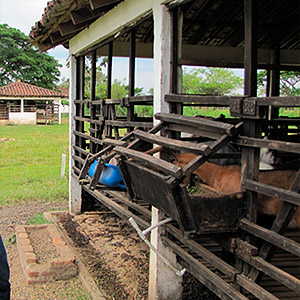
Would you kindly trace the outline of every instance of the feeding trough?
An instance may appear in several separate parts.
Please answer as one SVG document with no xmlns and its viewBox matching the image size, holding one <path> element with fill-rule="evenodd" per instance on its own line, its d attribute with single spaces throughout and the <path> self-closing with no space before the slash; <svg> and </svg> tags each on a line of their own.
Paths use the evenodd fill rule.
<svg viewBox="0 0 300 300">
<path fill-rule="evenodd" d="M 120 171 L 119 167 L 111 164 L 105 163 L 101 174 L 99 179 L 99 183 L 112 187 L 116 187 L 125 189 L 126 188 L 123 181 L 122 175 Z M 89 176 L 92 177 L 94 176 L 96 168 L 99 162 L 98 160 L 95 160 L 89 169 Z"/>
<path fill-rule="evenodd" d="M 137 200 L 142 199 L 160 209 L 177 222 L 182 231 L 187 234 L 192 233 L 204 234 L 208 233 L 231 232 L 235 232 L 238 228 L 237 223 L 245 215 L 245 203 L 241 193 L 226 195 L 222 195 L 215 193 L 204 193 L 189 195 L 186 187 L 183 183 L 175 184 L 171 184 L 170 177 L 150 169 L 137 162 L 122 160 L 119 164 L 129 194 L 132 200 Z"/>
</svg>

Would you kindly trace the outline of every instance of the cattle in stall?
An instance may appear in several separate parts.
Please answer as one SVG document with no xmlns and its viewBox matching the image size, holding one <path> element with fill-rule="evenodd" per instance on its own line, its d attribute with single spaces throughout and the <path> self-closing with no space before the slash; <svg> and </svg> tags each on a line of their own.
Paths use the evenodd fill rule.
<svg viewBox="0 0 300 300">
<path fill-rule="evenodd" d="M 193 172 L 193 174 L 200 178 L 203 182 L 217 191 L 224 194 L 232 194 L 241 192 L 241 168 L 239 165 L 223 166 L 210 162 L 206 162 Z M 259 175 L 259 182 L 272 186 L 288 190 L 291 186 L 295 178 L 297 172 L 294 170 L 270 170 L 272 171 L 260 172 Z M 269 215 L 277 215 L 283 203 L 280 199 L 259 194 L 257 199 L 258 209 L 258 213 Z M 181 154 L 174 154 L 175 159 L 174 164 L 178 166 L 183 167 L 196 158 L 196 155 L 189 153 L 183 153 Z M 300 227 L 300 208 L 299 206 L 295 213 L 294 218 L 297 223 L 298 227 Z"/>
</svg>

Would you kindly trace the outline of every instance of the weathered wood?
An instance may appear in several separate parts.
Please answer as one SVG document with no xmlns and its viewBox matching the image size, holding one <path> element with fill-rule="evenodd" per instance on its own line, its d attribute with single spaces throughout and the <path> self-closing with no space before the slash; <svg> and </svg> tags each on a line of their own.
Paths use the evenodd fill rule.
<svg viewBox="0 0 300 300">
<path fill-rule="evenodd" d="M 297 207 L 298 206 L 285 202 L 284 202 L 278 213 L 274 222 L 271 228 L 271 230 L 277 233 L 283 233 L 285 229 L 289 223 L 294 214 Z M 264 259 L 269 260 L 272 256 L 274 249 L 271 244 L 265 243 L 264 243 L 261 248 L 259 254 L 259 256 L 263 258 Z M 299 192 L 300 188 L 300 171 L 299 171 L 296 176 L 292 185 L 290 192 Z M 250 278 L 254 280 L 260 279 L 259 277 L 259 273 L 256 269 L 252 269 L 249 275 Z"/>
<path fill-rule="evenodd" d="M 280 269 L 265 261 L 265 260 L 258 256 L 250 257 L 245 256 L 245 253 L 241 252 L 237 255 L 244 260 L 252 266 L 256 268 L 260 271 L 266 274 L 272 278 L 278 281 L 289 288 L 293 290 L 299 295 L 300 295 L 300 280 L 296 278 L 288 273 Z"/>
<path fill-rule="evenodd" d="M 245 300 L 249 299 L 243 295 L 239 292 L 232 286 L 218 276 L 210 270 L 199 261 L 190 255 L 178 246 L 173 242 L 168 239 L 163 238 L 163 242 L 168 246 L 172 248 L 175 253 L 180 256 L 184 260 L 180 263 L 192 274 L 203 284 L 222 299 L 241 299 Z"/>
<path fill-rule="evenodd" d="M 198 118 L 187 116 L 173 114 L 159 113 L 158 113 L 154 115 L 156 119 L 166 122 L 169 122 L 182 125 L 194 127 L 208 131 L 211 131 L 223 134 L 232 135 L 238 134 L 237 133 L 237 129 L 235 126 L 228 124 L 220 122 L 202 118 Z"/>
<path fill-rule="evenodd" d="M 121 140 L 112 139 L 108 138 L 106 138 L 102 140 L 102 143 L 106 145 L 115 146 L 122 146 L 124 147 L 128 145 L 128 142 Z"/>
<path fill-rule="evenodd" d="M 126 128 L 129 127 L 133 128 L 137 127 L 142 128 L 151 128 L 153 127 L 153 123 L 151 122 L 145 122 L 131 121 L 127 121 L 111 120 L 107 120 L 106 122 L 105 120 L 105 125 L 110 125 L 122 128 Z"/>
<path fill-rule="evenodd" d="M 172 139 L 161 136 L 156 135 L 145 132 L 144 131 L 136 130 L 134 133 L 135 137 L 142 140 L 155 144 L 160 145 L 166 148 L 176 150 L 186 151 L 198 154 L 206 155 L 205 156 L 210 154 L 210 147 L 207 145 L 200 144 L 188 142 L 184 142 L 179 140 Z"/>
<path fill-rule="evenodd" d="M 239 145 L 249 147 L 266 148 L 274 150 L 283 151 L 283 152 L 300 153 L 300 143 L 286 142 L 273 140 L 269 140 L 251 137 L 241 136 L 236 137 L 238 138 L 234 138 L 234 142 Z"/>
<path fill-rule="evenodd" d="M 184 238 L 182 234 L 178 229 L 171 225 L 166 225 L 166 230 L 182 243 L 188 247 L 191 250 L 196 253 L 207 261 L 217 269 L 219 270 L 227 276 L 232 279 L 234 279 L 234 278 L 238 272 L 239 271 L 225 262 L 223 260 L 201 245 L 193 240 L 189 240 Z"/>
<path fill-rule="evenodd" d="M 181 168 L 173 164 L 155 157 L 133 150 L 127 148 L 121 147 L 115 147 L 115 152 L 126 157 L 142 162 L 146 165 L 147 165 L 157 170 L 163 171 L 166 174 L 174 176 L 176 178 L 181 178 L 183 174 Z"/>
<path fill-rule="evenodd" d="M 112 199 L 109 198 L 102 193 L 96 190 L 92 190 L 87 187 L 88 186 L 83 186 L 83 189 L 93 196 L 100 202 L 107 207 L 112 211 L 118 215 L 119 217 L 128 222 L 129 217 L 133 217 L 139 226 L 144 229 L 149 227 L 151 225 L 150 224 L 134 214 L 127 209 L 118 204 Z"/>
<path fill-rule="evenodd" d="M 266 195 L 270 197 L 274 197 L 279 199 L 296 205 L 300 205 L 300 194 L 297 193 L 292 191 L 279 188 L 278 188 L 252 180 L 248 179 L 244 179 L 242 182 L 242 189 L 245 189 L 260 193 Z"/>
<path fill-rule="evenodd" d="M 199 167 L 206 161 L 207 161 L 208 157 L 206 157 L 199 155 L 201 156 L 198 156 L 186 165 L 183 169 L 185 175 L 189 175 Z M 232 138 L 229 136 L 225 134 L 214 143 L 215 144 L 210 145 L 211 152 L 210 155 L 212 155 L 219 151 L 222 148 L 231 141 Z M 239 124 L 238 128 L 240 126 Z"/>
<path fill-rule="evenodd" d="M 299 107 L 300 105 L 300 96 L 276 96 L 278 97 L 275 96 L 271 97 L 259 97 L 255 98 L 251 97 L 247 99 L 255 99 L 258 106 L 269 106 L 271 105 L 275 107 Z"/>
<path fill-rule="evenodd" d="M 243 230 L 254 235 L 255 236 L 260 238 L 280 248 L 295 255 L 300 257 L 300 245 L 296 242 L 275 232 L 262 227 L 246 219 L 242 219 L 239 223 L 239 227 Z"/>
<path fill-rule="evenodd" d="M 110 190 L 108 190 L 104 192 L 113 197 L 117 200 L 140 213 L 148 220 L 146 221 L 150 221 L 151 217 L 151 211 L 138 204 L 135 203 L 127 199 L 129 198 L 116 191 Z"/>
<path fill-rule="evenodd" d="M 73 159 L 81 164 L 85 163 L 84 162 L 84 158 L 83 160 L 81 157 L 74 155 L 72 155 L 72 159 Z"/>
<path fill-rule="evenodd" d="M 74 150 L 79 152 L 85 155 L 86 156 L 91 153 L 86 150 L 79 147 L 75 145 L 73 145 L 73 148 Z"/>
<path fill-rule="evenodd" d="M 165 95 L 165 101 L 172 103 L 192 103 L 195 105 L 207 106 L 211 106 L 228 107 L 231 99 L 243 99 L 243 97 L 231 96 L 222 96 L 200 95 L 196 95 L 176 94 L 172 94 L 170 95 Z"/>
<path fill-rule="evenodd" d="M 102 100 L 96 100 L 90 99 L 92 100 L 74 100 L 74 103 L 77 104 L 95 105 L 101 105 L 105 102 Z"/>
<path fill-rule="evenodd" d="M 93 141 L 94 143 L 102 145 L 102 141 L 97 138 L 91 137 L 91 136 L 81 132 L 77 131 L 73 131 L 73 134 L 87 140 Z"/>
<path fill-rule="evenodd" d="M 103 117 L 98 117 L 99 120 L 93 120 L 88 118 L 76 116 L 72 117 L 75 119 L 73 120 L 79 121 L 91 123 L 98 124 L 100 125 L 103 124 Z"/>
<path fill-rule="evenodd" d="M 202 129 L 198 129 L 194 127 L 187 126 L 179 124 L 178 124 L 166 123 L 168 124 L 164 124 L 164 129 L 168 131 L 173 131 L 183 133 L 181 132 L 192 134 L 197 137 L 198 136 L 199 138 L 199 136 L 211 139 L 217 139 L 221 137 L 222 135 L 221 133 L 217 133 L 210 131 L 206 131 Z"/>
<path fill-rule="evenodd" d="M 279 299 L 270 293 L 247 277 L 241 274 L 237 274 L 236 279 L 236 283 L 246 290 L 248 291 L 256 297 L 261 300 L 279 300 Z"/>
</svg>

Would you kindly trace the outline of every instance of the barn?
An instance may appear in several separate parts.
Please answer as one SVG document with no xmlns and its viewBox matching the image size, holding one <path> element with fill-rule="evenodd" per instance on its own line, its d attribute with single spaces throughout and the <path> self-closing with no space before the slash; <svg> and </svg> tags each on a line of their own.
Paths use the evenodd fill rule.
<svg viewBox="0 0 300 300">
<path fill-rule="evenodd" d="M 149 299 L 181 299 L 182 275 L 186 270 L 222 299 L 299 299 L 300 290 L 299 231 L 286 228 L 290 221 L 298 216 L 300 182 L 299 163 L 299 115 L 291 117 L 286 111 L 300 109 L 300 96 L 283 95 L 280 86 L 280 71 L 300 72 L 300 2 L 290 0 L 237 0 L 233 1 L 217 0 L 81 0 L 77 1 L 53 0 L 48 3 L 41 20 L 34 25 L 30 33 L 31 40 L 42 52 L 61 44 L 69 49 L 70 65 L 70 134 L 71 138 L 70 157 L 70 212 L 81 213 L 93 199 L 133 224 L 139 231 L 152 225 L 149 282 Z M 187 95 L 182 93 L 182 66 L 241 68 L 244 72 L 243 96 L 223 95 Z M 204 181 L 200 195 L 191 195 L 184 183 L 187 177 L 206 166 L 209 159 L 217 157 L 226 145 L 235 145 L 239 151 L 228 155 L 240 157 L 240 193 L 222 194 Z M 113 57 L 128 57 L 129 92 L 127 97 L 114 100 L 111 96 Z M 137 70 L 136 65 L 137 58 L 150 58 L 153 62 L 153 95 L 135 96 Z M 259 160 L 261 147 L 276 151 L 283 162 L 275 180 L 270 180 L 275 173 L 264 174 L 268 180 L 260 181 Z M 104 187 L 101 176 L 112 157 L 117 158 L 127 192 L 119 186 Z M 219 118 L 194 118 L 183 114 L 189 106 L 227 108 L 231 117 Z M 105 100 L 96 93 L 96 71 L 98 58 L 107 56 L 107 86 Z M 194 158 L 184 165 L 174 165 L 170 158 L 170 153 L 194 153 Z M 258 97 L 257 70 L 266 70 L 266 94 Z M 154 117 L 138 115 L 138 106 L 153 106 Z M 89 97 L 85 92 L 87 64 L 91 69 Z M 145 154 L 156 145 L 163 147 L 160 157 Z M 262 199 L 276 199 L 277 208 L 269 201 L 272 212 L 262 206 Z M 288 171 L 294 175 L 287 185 L 282 184 Z M 92 175 L 89 171 L 96 158 L 99 162 Z M 117 115 L 119 106 L 126 110 L 126 115 Z M 217 173 L 211 171 L 208 178 L 214 178 Z M 266 213 L 272 216 L 267 221 Z"/>
</svg>

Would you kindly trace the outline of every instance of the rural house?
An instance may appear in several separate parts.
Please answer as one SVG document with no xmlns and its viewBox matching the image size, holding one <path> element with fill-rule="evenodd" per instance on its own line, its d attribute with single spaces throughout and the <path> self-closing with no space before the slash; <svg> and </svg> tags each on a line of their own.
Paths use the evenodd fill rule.
<svg viewBox="0 0 300 300">
<path fill-rule="evenodd" d="M 0 120 L 3 120 L 13 124 L 50 124 L 57 123 L 61 124 L 61 99 L 67 97 L 60 92 L 43 88 L 19 81 L 17 81 L 4 86 L 0 87 Z"/>
<path fill-rule="evenodd" d="M 185 270 L 222 299 L 300 299 L 300 257 L 299 231 L 286 228 L 291 219 L 297 217 L 300 200 L 299 162 L 300 148 L 299 139 L 300 117 L 290 117 L 289 110 L 300 110 L 300 97 L 288 95 L 284 96 L 280 94 L 280 71 L 300 71 L 300 2 L 292 0 L 234 0 L 82 0 L 76 1 L 50 0 L 42 17 L 33 27 L 29 38 L 42 52 L 61 44 L 70 50 L 70 212 L 82 213 L 94 200 L 143 229 L 155 224 L 151 234 L 151 244 L 148 299 L 181 299 Z M 182 93 L 182 66 L 239 68 L 244 70 L 244 91 L 242 96 L 220 95 L 187 95 Z M 237 152 L 222 154 L 240 158 L 239 179 L 240 193 L 223 194 L 203 180 L 200 194 L 192 195 L 185 185 L 185 179 L 207 164 L 210 158 L 220 157 L 219 151 L 227 145 L 235 145 Z M 282 180 L 259 182 L 259 155 L 261 148 L 277 151 L 281 161 L 290 162 L 281 168 L 294 168 L 295 179 L 284 187 Z M 111 96 L 113 57 L 128 57 L 129 92 L 127 97 L 114 100 Z M 151 58 L 153 62 L 153 95 L 135 96 L 136 58 Z M 116 153 L 127 193 L 120 186 L 107 188 L 100 176 L 105 166 Z M 194 118 L 183 114 L 189 106 L 223 108 L 229 112 L 229 118 Z M 100 99 L 96 92 L 96 78 L 97 58 L 107 56 L 107 80 L 106 99 Z M 173 165 L 169 152 L 195 155 L 193 159 L 183 166 Z M 257 70 L 266 70 L 266 90 L 264 96 L 258 97 Z M 138 115 L 137 106 L 153 106 L 154 118 Z M 164 149 L 161 155 L 153 157 L 144 153 L 156 145 Z M 85 72 L 87 65 L 91 71 L 90 82 L 91 92 L 87 97 Z M 269 201 L 272 213 L 261 207 L 261 199 Z M 93 175 L 88 171 L 96 159 L 100 160 Z M 126 117 L 118 115 L 117 107 L 126 108 Z M 264 173 L 268 179 L 276 173 Z M 217 173 L 211 172 L 209 179 Z M 271 218 L 268 224 L 266 214 Z"/>
</svg>

